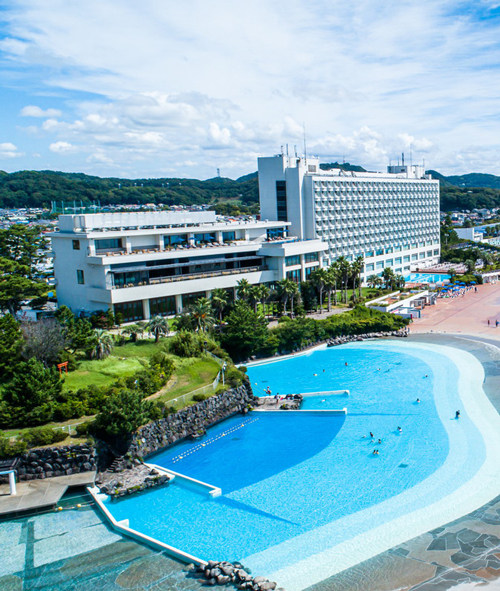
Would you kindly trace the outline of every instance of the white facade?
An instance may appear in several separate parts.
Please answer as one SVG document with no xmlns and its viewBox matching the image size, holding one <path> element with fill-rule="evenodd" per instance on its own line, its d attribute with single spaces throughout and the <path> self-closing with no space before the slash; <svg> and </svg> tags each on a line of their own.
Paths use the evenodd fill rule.
<svg viewBox="0 0 500 591">
<path fill-rule="evenodd" d="M 342 255 L 351 261 L 360 255 L 364 257 L 365 265 L 363 279 L 382 272 L 385 267 L 391 267 L 395 273 L 406 275 L 411 271 L 436 264 L 440 256 L 439 181 L 431 179 L 420 166 L 405 166 L 389 167 L 389 173 L 349 173 L 337 169 L 326 171 L 320 169 L 318 159 L 293 157 L 280 154 L 273 157 L 259 158 L 259 181 L 261 218 L 291 222 L 291 233 L 303 239 L 322 239 L 328 246 L 324 259 L 326 266 Z"/>
<path fill-rule="evenodd" d="M 289 235 L 290 222 L 266 222 L 260 221 L 228 222 L 218 219 L 214 212 L 166 212 L 144 213 L 122 213 L 59 216 L 59 231 L 51 234 L 59 305 L 66 305 L 77 314 L 87 314 L 93 311 L 110 309 L 122 313 L 126 321 L 147 319 L 156 314 L 167 315 L 178 313 L 200 296 L 209 297 L 213 289 L 220 288 L 234 291 L 238 281 L 245 278 L 252 284 L 272 284 L 287 276 L 297 281 L 303 281 L 313 269 L 321 265 L 323 252 L 327 247 L 320 239 L 300 240 Z"/>
</svg>

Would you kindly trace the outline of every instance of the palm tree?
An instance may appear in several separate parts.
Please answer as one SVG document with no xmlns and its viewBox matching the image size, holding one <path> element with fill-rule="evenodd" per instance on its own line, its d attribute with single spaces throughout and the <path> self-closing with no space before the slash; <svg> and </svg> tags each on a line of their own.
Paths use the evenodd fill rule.
<svg viewBox="0 0 500 591">
<path fill-rule="evenodd" d="M 467 259 L 465 262 L 466 269 L 467 273 L 472 273 L 475 271 L 476 265 L 476 264 L 473 259 Z"/>
<path fill-rule="evenodd" d="M 386 290 L 387 289 L 392 288 L 394 283 L 395 277 L 394 273 L 390 267 L 386 267 L 383 271 L 382 273 L 382 277 L 384 281 Z"/>
<path fill-rule="evenodd" d="M 209 328 L 215 324 L 215 320 L 212 314 L 212 308 L 210 300 L 205 297 L 201 297 L 190 307 L 189 311 L 197 330 L 204 332 Z"/>
<path fill-rule="evenodd" d="M 158 342 L 160 337 L 168 335 L 169 331 L 169 326 L 167 318 L 160 316 L 155 316 L 150 319 L 147 325 L 148 332 L 154 335 L 155 339 L 155 342 Z"/>
<path fill-rule="evenodd" d="M 259 300 L 262 306 L 264 316 L 266 313 L 265 304 L 270 295 L 270 290 L 266 285 L 262 284 L 261 283 L 258 287 L 259 291 Z"/>
<path fill-rule="evenodd" d="M 328 274 L 326 269 L 322 268 L 317 268 L 311 273 L 310 278 L 311 281 L 319 291 L 319 301 L 320 311 L 322 311 L 323 301 L 323 292 L 326 285 L 328 281 Z"/>
<path fill-rule="evenodd" d="M 296 283 L 289 279 L 285 278 L 277 282 L 278 288 L 278 292 L 283 302 L 284 306 L 284 314 L 286 314 L 286 306 L 289 299 L 291 299 L 291 313 L 293 316 L 293 301 L 298 293 L 298 287 Z"/>
<path fill-rule="evenodd" d="M 229 299 L 229 295 L 227 291 L 223 289 L 219 288 L 215 288 L 212 292 L 211 302 L 213 307 L 218 314 L 219 318 L 219 323 L 222 324 L 222 317 L 224 311 L 227 307 Z"/>
<path fill-rule="evenodd" d="M 358 291 L 360 300 L 362 296 L 362 287 L 361 275 L 364 269 L 364 260 L 363 256 L 358 256 L 352 264 L 352 269 L 354 273 L 353 295 L 355 300 L 355 292 L 356 286 L 355 284 L 357 280 L 358 286 Z"/>
<path fill-rule="evenodd" d="M 245 301 L 248 299 L 251 286 L 247 279 L 244 279 L 244 278 L 237 282 L 237 295 L 238 299 L 241 299 Z"/>
<path fill-rule="evenodd" d="M 367 281 L 368 285 L 373 288 L 378 288 L 382 286 L 383 282 L 380 276 L 375 274 L 368 276 Z"/>
<path fill-rule="evenodd" d="M 133 342 L 137 341 L 139 335 L 142 335 L 143 331 L 143 328 L 137 324 L 132 324 L 127 326 L 121 330 L 121 334 L 124 334 L 130 336 L 130 340 Z"/>
<path fill-rule="evenodd" d="M 395 284 L 398 289 L 402 289 L 405 287 L 406 281 L 403 275 L 397 274 L 399 275 L 395 275 Z"/>
<path fill-rule="evenodd" d="M 249 302 L 253 305 L 254 309 L 254 312 L 257 313 L 257 305 L 260 300 L 260 290 L 258 285 L 253 285 L 249 288 L 248 293 L 248 298 Z"/>
<path fill-rule="evenodd" d="M 111 334 L 102 329 L 94 329 L 94 346 L 91 352 L 91 357 L 96 359 L 101 360 L 109 356 L 114 346 L 114 342 L 113 338 Z"/>
<path fill-rule="evenodd" d="M 338 263 L 335 260 L 328 269 L 328 274 L 330 275 L 333 285 L 334 301 L 334 305 L 337 305 L 338 301 L 337 300 L 337 287 L 340 277 L 340 272 Z"/>
<path fill-rule="evenodd" d="M 291 305 L 291 315 L 293 318 L 294 314 L 294 302 L 295 298 L 299 296 L 300 292 L 298 284 L 293 281 L 290 280 L 290 285 L 289 283 L 288 289 Z"/>
<path fill-rule="evenodd" d="M 337 259 L 337 263 L 339 267 L 339 272 L 342 279 L 342 284 L 344 292 L 344 296 L 343 301 L 347 304 L 348 299 L 347 294 L 348 286 L 348 282 L 351 271 L 351 266 L 348 260 L 343 256 L 342 256 Z"/>
</svg>

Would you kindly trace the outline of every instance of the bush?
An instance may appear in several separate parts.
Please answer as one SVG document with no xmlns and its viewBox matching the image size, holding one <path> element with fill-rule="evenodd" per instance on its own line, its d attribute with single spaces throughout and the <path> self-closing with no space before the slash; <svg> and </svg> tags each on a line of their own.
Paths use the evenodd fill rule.
<svg viewBox="0 0 500 591">
<path fill-rule="evenodd" d="M 92 431 L 93 426 L 93 422 L 91 421 L 87 421 L 76 425 L 75 429 L 78 437 L 83 437 L 89 435 Z"/>
<path fill-rule="evenodd" d="M 225 373 L 225 383 L 234 388 L 241 386 L 246 377 L 244 373 L 236 368 L 237 367 L 232 366 L 227 369 Z"/>
<path fill-rule="evenodd" d="M 195 357 L 201 354 L 202 350 L 202 346 L 200 346 L 200 340 L 194 333 L 184 330 L 182 330 L 169 340 L 169 351 L 173 354 L 183 358 L 191 357 Z"/>
<path fill-rule="evenodd" d="M 209 396 L 205 394 L 195 394 L 193 397 L 193 401 L 200 402 L 206 400 Z"/>
<path fill-rule="evenodd" d="M 27 450 L 27 446 L 26 442 L 21 439 L 19 439 L 12 441 L 8 438 L 0 438 L 0 458 L 4 458 L 13 457 L 19 455 L 23 453 Z"/>
<path fill-rule="evenodd" d="M 68 434 L 59 429 L 55 430 L 49 427 L 38 427 L 36 428 L 29 429 L 23 433 L 22 438 L 29 447 L 36 447 L 48 445 L 65 440 L 68 436 Z"/>
</svg>

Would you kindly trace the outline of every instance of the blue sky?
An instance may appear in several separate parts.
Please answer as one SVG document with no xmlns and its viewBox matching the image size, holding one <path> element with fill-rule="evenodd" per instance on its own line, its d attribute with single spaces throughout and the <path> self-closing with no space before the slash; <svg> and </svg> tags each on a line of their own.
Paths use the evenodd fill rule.
<svg viewBox="0 0 500 591">
<path fill-rule="evenodd" d="M 47 169 L 84 172 L 101 176 L 138 177 L 170 176 L 208 178 L 220 173 L 233 179 L 256 169 L 256 157 L 278 152 L 283 144 L 302 146 L 305 124 L 309 154 L 318 154 L 323 161 L 345 159 L 379 171 L 403 152 L 446 174 L 473 172 L 500 173 L 500 1 L 459 2 L 448 0 L 392 1 L 358 0 L 350 3 L 334 0 L 257 0 L 179 1 L 165 0 L 4 0 L 0 9 L 0 170 Z"/>
</svg>

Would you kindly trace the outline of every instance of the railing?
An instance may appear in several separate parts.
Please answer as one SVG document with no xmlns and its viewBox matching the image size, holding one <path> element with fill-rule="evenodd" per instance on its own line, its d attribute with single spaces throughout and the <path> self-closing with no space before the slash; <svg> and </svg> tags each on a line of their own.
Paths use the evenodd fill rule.
<svg viewBox="0 0 500 591">
<path fill-rule="evenodd" d="M 122 286 L 114 285 L 111 289 L 119 289 L 131 287 L 139 287 L 147 285 L 152 285 L 182 281 L 193 279 L 199 279 L 222 276 L 226 276 L 268 270 L 268 265 L 258 266 L 230 269 L 215 271 L 210 271 L 173 276 L 146 280 L 142 281 L 137 284 L 126 284 Z"/>
</svg>

